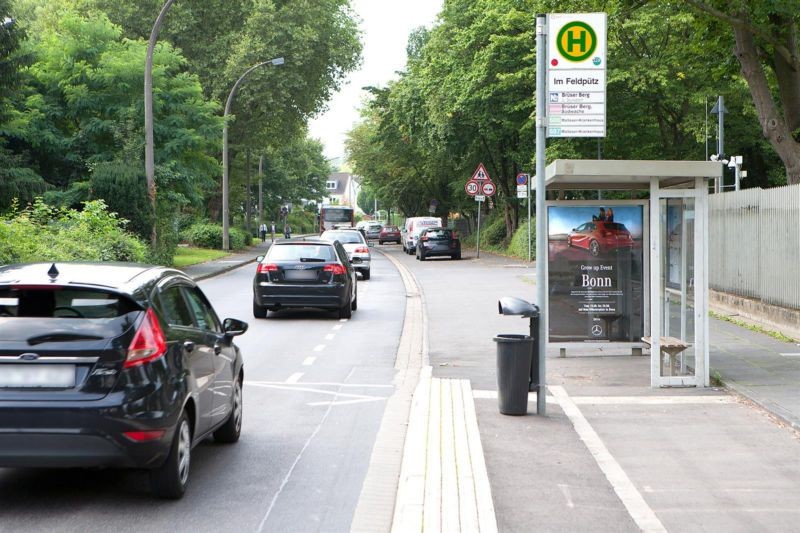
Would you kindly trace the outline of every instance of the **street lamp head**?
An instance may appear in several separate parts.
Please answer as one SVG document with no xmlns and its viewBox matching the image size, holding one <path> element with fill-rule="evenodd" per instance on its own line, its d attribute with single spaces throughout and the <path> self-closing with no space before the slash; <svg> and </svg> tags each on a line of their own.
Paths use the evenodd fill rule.
<svg viewBox="0 0 800 533">
<path fill-rule="evenodd" d="M 271 61 L 272 64 L 276 66 L 281 65 L 282 65 L 286 62 L 285 61 L 283 57 L 279 57 L 272 60 Z"/>
</svg>

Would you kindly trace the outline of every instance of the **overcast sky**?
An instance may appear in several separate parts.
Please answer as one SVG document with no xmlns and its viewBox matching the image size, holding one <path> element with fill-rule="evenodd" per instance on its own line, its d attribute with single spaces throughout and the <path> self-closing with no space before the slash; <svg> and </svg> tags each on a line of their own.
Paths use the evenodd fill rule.
<svg viewBox="0 0 800 533">
<path fill-rule="evenodd" d="M 419 26 L 432 26 L 442 5 L 442 0 L 353 0 L 352 7 L 361 20 L 363 51 L 362 67 L 350 75 L 347 82 L 329 103 L 328 110 L 310 123 L 310 136 L 321 139 L 325 147 L 325 157 L 335 158 L 344 156 L 344 142 L 346 133 L 359 119 L 359 110 L 364 94 L 361 87 L 370 86 L 385 86 L 388 81 L 396 77 L 395 72 L 405 67 L 407 39 L 410 31 Z"/>
</svg>

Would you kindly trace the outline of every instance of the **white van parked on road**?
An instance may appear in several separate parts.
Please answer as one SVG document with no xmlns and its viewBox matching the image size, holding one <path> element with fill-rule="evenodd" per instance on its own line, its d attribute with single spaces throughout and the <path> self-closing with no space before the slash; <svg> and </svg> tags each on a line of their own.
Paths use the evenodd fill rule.
<svg viewBox="0 0 800 533">
<path fill-rule="evenodd" d="M 405 223 L 401 231 L 401 238 L 403 249 L 407 254 L 415 254 L 416 246 L 420 232 L 424 229 L 430 227 L 442 227 L 442 220 L 438 217 L 411 217 L 406 219 Z"/>
</svg>

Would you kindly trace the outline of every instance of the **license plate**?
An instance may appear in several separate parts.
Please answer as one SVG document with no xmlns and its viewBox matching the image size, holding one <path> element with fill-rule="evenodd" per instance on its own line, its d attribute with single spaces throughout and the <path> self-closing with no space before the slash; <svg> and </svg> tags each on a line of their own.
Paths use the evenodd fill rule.
<svg viewBox="0 0 800 533">
<path fill-rule="evenodd" d="M 285 270 L 284 273 L 284 278 L 291 281 L 310 280 L 317 280 L 317 271 L 313 270 Z"/>
<path fill-rule="evenodd" d="M 0 388 L 70 388 L 75 386 L 75 365 L 67 364 L 0 364 Z"/>
</svg>

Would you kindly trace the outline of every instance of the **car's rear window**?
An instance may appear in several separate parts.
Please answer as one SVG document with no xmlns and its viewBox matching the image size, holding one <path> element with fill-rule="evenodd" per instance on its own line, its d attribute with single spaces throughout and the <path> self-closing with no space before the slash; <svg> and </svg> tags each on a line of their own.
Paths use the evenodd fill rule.
<svg viewBox="0 0 800 533">
<path fill-rule="evenodd" d="M 332 246 L 324 243 L 322 244 L 302 243 L 304 244 L 294 244 L 278 245 L 272 246 L 268 252 L 266 261 L 284 261 L 317 262 L 330 262 L 335 261 L 335 254 Z"/>
<path fill-rule="evenodd" d="M 610 230 L 612 230 L 623 231 L 627 229 L 622 223 L 611 223 L 607 222 L 606 224 L 605 222 L 605 227 Z"/>
<path fill-rule="evenodd" d="M 426 235 L 432 240 L 446 240 L 451 238 L 452 234 L 450 230 L 446 229 L 440 229 L 436 230 L 432 229 L 428 229 Z"/>
<path fill-rule="evenodd" d="M 57 286 L 27 288 L 27 287 L 0 286 L 0 340 L 28 340 L 46 335 L 77 336 L 82 335 L 105 339 L 119 336 L 132 326 L 141 310 L 140 306 L 125 296 L 99 290 Z"/>
<path fill-rule="evenodd" d="M 332 242 L 336 240 L 343 244 L 364 243 L 363 237 L 360 232 L 354 231 L 326 231 L 320 237 L 324 239 Z"/>
<path fill-rule="evenodd" d="M 398 228 L 395 226 L 388 226 L 384 227 L 384 230 L 388 232 L 394 232 L 398 231 Z"/>
</svg>

